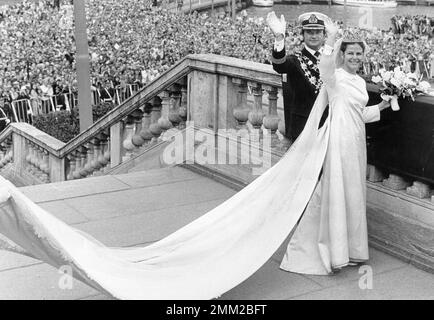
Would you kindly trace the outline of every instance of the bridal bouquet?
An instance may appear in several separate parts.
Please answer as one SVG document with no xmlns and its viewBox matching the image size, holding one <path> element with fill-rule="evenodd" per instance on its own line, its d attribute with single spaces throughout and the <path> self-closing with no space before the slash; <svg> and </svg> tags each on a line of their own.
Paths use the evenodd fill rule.
<svg viewBox="0 0 434 320">
<path fill-rule="evenodd" d="M 372 77 L 373 82 L 380 86 L 381 97 L 385 100 L 390 101 L 392 109 L 395 111 L 399 110 L 398 97 L 407 98 L 411 98 L 414 102 L 414 97 L 419 94 L 427 94 L 430 88 L 430 84 L 426 81 L 422 81 L 416 74 L 408 72 L 408 73 L 403 72 L 399 66 L 392 71 L 387 71 L 384 69 L 380 69 L 378 75 Z"/>
</svg>

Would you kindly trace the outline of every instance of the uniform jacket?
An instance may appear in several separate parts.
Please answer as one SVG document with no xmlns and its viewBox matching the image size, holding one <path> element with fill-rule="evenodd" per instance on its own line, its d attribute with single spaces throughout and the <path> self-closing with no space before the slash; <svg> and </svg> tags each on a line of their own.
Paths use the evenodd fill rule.
<svg viewBox="0 0 434 320">
<path fill-rule="evenodd" d="M 296 139 L 303 129 L 308 116 L 317 96 L 322 83 L 319 76 L 319 72 L 317 64 L 317 58 L 310 53 L 305 47 L 302 50 L 293 54 L 286 56 L 285 49 L 278 51 L 273 50 L 272 55 L 272 61 L 273 69 L 282 75 L 282 85 L 284 100 L 285 136 L 292 140 Z"/>
</svg>

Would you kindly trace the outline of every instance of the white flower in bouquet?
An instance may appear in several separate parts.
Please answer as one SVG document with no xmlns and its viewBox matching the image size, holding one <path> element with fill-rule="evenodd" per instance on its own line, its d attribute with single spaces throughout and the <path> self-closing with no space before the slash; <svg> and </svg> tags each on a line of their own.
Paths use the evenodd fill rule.
<svg viewBox="0 0 434 320">
<path fill-rule="evenodd" d="M 392 77 L 390 80 L 390 83 L 396 87 L 398 88 L 402 86 L 402 80 L 400 78 L 396 77 Z"/>
<path fill-rule="evenodd" d="M 395 83 L 396 82 L 400 85 L 397 85 L 397 87 L 401 85 L 404 81 L 406 77 L 406 74 L 402 71 L 400 67 L 398 66 L 399 67 L 395 67 L 393 73 L 393 79 L 395 79 Z"/>
<path fill-rule="evenodd" d="M 390 80 L 392 76 L 392 72 L 388 71 L 387 71 L 384 69 L 380 69 L 379 71 L 381 78 L 382 76 L 383 81 L 390 81 Z"/>
<path fill-rule="evenodd" d="M 401 73 L 402 73 L 400 66 L 396 66 L 393 71 L 394 74 L 397 75 Z"/>
<path fill-rule="evenodd" d="M 418 80 L 411 77 L 405 77 L 403 83 L 404 87 L 409 88 L 415 87 L 417 82 L 416 81 Z"/>
<path fill-rule="evenodd" d="M 380 76 L 376 75 L 374 76 L 373 76 L 371 80 L 375 83 L 377 84 L 382 81 L 383 81 L 383 78 Z"/>
<path fill-rule="evenodd" d="M 430 88 L 431 88 L 431 84 L 430 86 L 429 82 L 425 81 L 420 81 L 418 85 L 416 86 L 416 90 L 417 90 L 424 93 L 428 93 Z"/>
</svg>

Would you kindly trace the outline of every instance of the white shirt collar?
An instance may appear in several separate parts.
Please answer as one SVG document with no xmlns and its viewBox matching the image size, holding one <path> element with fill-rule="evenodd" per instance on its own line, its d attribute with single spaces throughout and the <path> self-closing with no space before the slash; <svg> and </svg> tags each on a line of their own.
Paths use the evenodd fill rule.
<svg viewBox="0 0 434 320">
<path fill-rule="evenodd" d="M 315 55 L 316 50 L 314 50 L 305 45 L 304 45 L 307 51 L 313 55 L 314 57 Z M 323 48 L 322 46 L 318 51 L 321 53 L 319 54 L 322 54 Z"/>
</svg>

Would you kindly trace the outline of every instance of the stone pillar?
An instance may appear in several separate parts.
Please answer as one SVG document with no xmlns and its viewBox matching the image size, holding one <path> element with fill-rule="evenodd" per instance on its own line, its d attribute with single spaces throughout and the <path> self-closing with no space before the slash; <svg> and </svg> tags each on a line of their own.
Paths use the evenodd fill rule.
<svg viewBox="0 0 434 320">
<path fill-rule="evenodd" d="M 102 132 L 97 136 L 100 142 L 100 152 L 97 160 L 98 160 L 99 165 L 100 169 L 99 169 L 101 174 L 103 174 L 105 170 L 105 168 L 109 165 L 110 159 L 109 141 L 109 137 L 106 133 Z"/>
<path fill-rule="evenodd" d="M 69 168 L 68 173 L 66 179 L 68 180 L 72 180 L 74 179 L 74 175 L 73 175 L 75 171 L 76 167 L 76 163 L 74 153 L 72 153 L 66 156 L 66 157 L 68 160 Z"/>
<path fill-rule="evenodd" d="M 92 168 L 93 170 L 92 175 L 95 176 L 100 176 L 101 174 L 101 170 L 100 172 L 101 166 L 101 165 L 99 161 L 100 156 L 102 152 L 101 148 L 102 148 L 100 140 L 96 138 L 93 138 L 91 142 L 92 142 L 93 146 L 93 151 L 94 149 L 93 155 L 93 159 L 91 163 Z"/>
<path fill-rule="evenodd" d="M 170 95 L 171 95 L 170 104 L 168 115 L 168 118 L 170 122 L 171 122 L 173 126 L 178 128 L 180 123 L 182 120 L 179 113 L 179 110 L 181 102 L 181 86 L 176 83 L 172 85 Z"/>
<path fill-rule="evenodd" d="M 218 124 L 216 129 L 233 129 L 237 127 L 237 122 L 234 116 L 234 111 L 237 106 L 239 89 L 238 85 L 234 83 L 232 78 L 227 76 L 220 75 L 218 78 L 218 89 L 217 87 L 218 94 L 217 101 L 214 101 L 214 117 L 218 118 L 213 121 Z"/>
<path fill-rule="evenodd" d="M 90 140 L 86 145 L 87 150 L 86 155 L 86 160 L 85 164 L 84 169 L 85 174 L 87 177 L 92 176 L 94 170 L 93 166 L 94 154 L 94 145 Z"/>
<path fill-rule="evenodd" d="M 72 153 L 75 159 L 75 169 L 73 173 L 73 178 L 76 179 L 80 179 L 81 177 L 80 170 L 81 172 L 81 153 L 79 149 L 77 149 Z"/>
<path fill-rule="evenodd" d="M 186 120 L 193 120 L 196 127 L 217 130 L 216 126 L 215 117 L 216 104 L 218 97 L 218 91 L 219 87 L 218 82 L 218 75 L 195 70 L 188 74 L 188 108 L 191 118 Z"/>
<path fill-rule="evenodd" d="M 161 116 L 158 120 L 158 124 L 161 130 L 162 134 L 173 127 L 172 123 L 169 119 L 169 113 L 171 105 L 170 99 L 171 101 L 170 93 L 168 90 L 164 90 L 160 95 L 162 102 Z"/>
<path fill-rule="evenodd" d="M 407 186 L 406 192 L 411 195 L 421 199 L 425 198 L 429 198 L 431 194 L 430 186 L 429 185 L 418 181 L 414 181 L 412 186 L 408 187 Z"/>
<path fill-rule="evenodd" d="M 49 174 L 50 178 L 50 182 L 58 182 L 65 181 L 66 179 L 66 171 L 65 165 L 66 159 L 64 158 L 60 158 L 50 153 L 48 156 L 48 164 L 50 172 Z"/>
<path fill-rule="evenodd" d="M 264 113 L 262 109 L 262 97 L 263 93 L 262 90 L 262 86 L 260 83 L 252 82 L 248 82 L 248 86 L 249 84 L 253 89 L 254 101 L 254 105 L 253 110 L 249 113 L 248 117 L 250 122 L 254 129 L 261 133 L 261 128 L 263 123 Z"/>
<path fill-rule="evenodd" d="M 21 175 L 21 173 L 25 170 L 26 166 L 26 159 L 28 143 L 24 137 L 14 132 L 13 131 L 12 138 L 12 143 L 14 155 L 14 164 L 15 170 L 17 175 Z"/>
<path fill-rule="evenodd" d="M 162 132 L 162 130 L 158 124 L 158 120 L 161 116 L 161 110 L 162 106 L 161 103 L 161 99 L 157 95 L 152 101 L 151 122 L 150 127 L 150 131 L 153 136 L 152 142 L 154 143 L 157 142 Z"/>
<path fill-rule="evenodd" d="M 275 147 L 278 142 L 278 138 L 276 134 L 277 128 L 278 130 L 279 117 L 277 113 L 277 95 L 278 91 L 276 87 L 268 86 L 264 86 L 264 89 L 268 92 L 269 108 L 268 115 L 264 116 L 263 123 L 264 127 L 268 130 L 271 135 L 271 147 Z"/>
<path fill-rule="evenodd" d="M 85 167 L 86 165 L 86 161 L 87 149 L 85 146 L 81 146 L 80 148 L 79 146 L 79 150 L 80 164 L 78 168 L 79 168 L 79 174 L 80 178 L 85 178 L 87 175 L 87 171 Z"/>
<path fill-rule="evenodd" d="M 411 184 L 399 176 L 394 174 L 390 174 L 389 177 L 389 178 L 383 180 L 383 185 L 390 188 L 394 190 L 400 190 L 405 189 Z"/>
<path fill-rule="evenodd" d="M 132 142 L 132 138 L 134 134 L 134 118 L 132 115 L 128 115 L 125 121 L 124 120 L 125 125 L 124 134 L 122 145 L 125 151 L 124 155 L 122 157 L 122 162 L 125 162 L 132 158 L 134 148 L 135 148 L 134 144 Z"/>
<path fill-rule="evenodd" d="M 282 138 L 280 142 L 277 147 L 277 148 L 283 152 L 286 152 L 289 148 L 291 145 L 291 141 L 285 136 L 285 132 L 286 128 L 285 127 L 285 123 L 284 119 L 280 119 L 278 123 L 278 130 L 281 135 L 282 135 Z"/>
<path fill-rule="evenodd" d="M 134 123 L 134 134 L 132 137 L 132 143 L 136 149 L 133 151 L 137 152 L 141 146 L 146 142 L 140 134 L 142 130 L 143 117 L 144 113 L 141 109 L 137 109 L 133 111 L 132 115 Z"/>
<path fill-rule="evenodd" d="M 368 181 L 373 182 L 380 182 L 384 180 L 384 176 L 382 172 L 376 167 L 373 165 L 369 165 L 369 163 L 367 167 L 368 169 Z"/>
<path fill-rule="evenodd" d="M 179 114 L 181 121 L 179 124 L 178 128 L 181 130 L 185 129 L 186 125 L 186 121 L 188 116 L 187 101 L 187 86 L 185 83 L 185 81 L 183 81 L 181 85 L 181 101 L 180 103 Z"/>
<path fill-rule="evenodd" d="M 121 163 L 121 159 L 123 131 L 124 126 L 122 121 L 119 121 L 110 127 L 110 166 L 114 167 Z"/>
<path fill-rule="evenodd" d="M 40 167 L 42 175 L 42 181 L 46 183 L 52 182 L 50 180 L 50 172 L 49 159 L 49 155 L 48 151 L 41 148 L 41 163 Z"/>
<path fill-rule="evenodd" d="M 143 142 L 142 146 L 145 147 L 150 143 L 153 137 L 153 135 L 150 130 L 151 120 L 151 114 L 153 106 L 149 103 L 146 103 L 143 110 L 143 115 L 142 120 L 141 129 L 139 133 L 144 142 Z"/>
<path fill-rule="evenodd" d="M 233 115 L 236 121 L 236 129 L 239 130 L 244 129 L 248 129 L 246 124 L 248 120 L 248 116 L 250 111 L 247 104 L 247 82 L 244 80 L 236 78 L 232 78 L 232 82 L 237 89 L 236 96 L 236 102 L 235 106 L 233 110 Z"/>
</svg>

